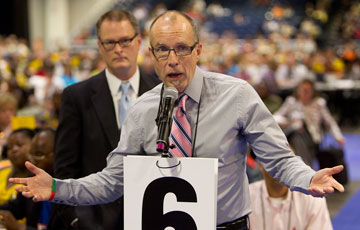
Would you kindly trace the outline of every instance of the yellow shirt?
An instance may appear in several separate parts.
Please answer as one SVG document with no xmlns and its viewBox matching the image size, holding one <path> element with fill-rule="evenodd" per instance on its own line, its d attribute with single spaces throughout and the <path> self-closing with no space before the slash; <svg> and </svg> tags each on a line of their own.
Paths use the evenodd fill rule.
<svg viewBox="0 0 360 230">
<path fill-rule="evenodd" d="M 9 188 L 7 188 L 7 185 L 8 177 L 12 170 L 12 167 L 7 167 L 0 170 L 0 205 L 6 204 L 7 203 L 11 200 L 16 199 L 17 193 L 15 189 L 16 186 L 20 186 L 18 185 L 14 185 Z"/>
<path fill-rule="evenodd" d="M 0 163 L 0 170 L 4 168 L 10 167 L 11 165 L 11 164 L 10 160 L 1 160 Z"/>
<path fill-rule="evenodd" d="M 11 163 L 9 164 L 11 165 L 6 167 L 7 162 L 3 161 L 1 161 L 0 164 L 0 166 L 6 166 L 2 168 L 0 168 L 0 205 L 6 204 L 7 203 L 12 200 L 16 199 L 17 195 L 17 192 L 14 187 L 21 186 L 20 184 L 16 184 L 12 186 L 9 188 L 7 188 L 7 185 L 8 177 L 12 170 Z M 24 218 L 22 219 L 17 221 L 18 223 L 23 224 L 26 222 L 26 218 Z"/>
</svg>

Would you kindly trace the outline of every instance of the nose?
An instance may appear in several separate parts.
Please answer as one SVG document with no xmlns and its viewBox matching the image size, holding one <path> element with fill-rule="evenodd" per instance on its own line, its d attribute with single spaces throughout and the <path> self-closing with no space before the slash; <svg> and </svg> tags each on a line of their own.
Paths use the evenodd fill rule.
<svg viewBox="0 0 360 230">
<path fill-rule="evenodd" d="M 116 43 L 114 49 L 115 52 L 121 53 L 122 52 L 122 48 L 119 43 Z"/>
<path fill-rule="evenodd" d="M 175 66 L 179 64 L 178 62 L 179 62 L 178 56 L 176 54 L 174 50 L 170 50 L 170 52 L 168 58 L 168 63 L 171 67 Z"/>
<path fill-rule="evenodd" d="M 16 152 L 21 148 L 17 145 L 13 145 L 15 146 L 12 146 L 9 150 L 13 152 Z"/>
</svg>

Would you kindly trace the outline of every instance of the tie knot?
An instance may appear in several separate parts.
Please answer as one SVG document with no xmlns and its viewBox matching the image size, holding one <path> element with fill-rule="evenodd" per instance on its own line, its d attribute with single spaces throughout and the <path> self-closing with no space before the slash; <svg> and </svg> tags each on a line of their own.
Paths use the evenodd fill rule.
<svg viewBox="0 0 360 230">
<path fill-rule="evenodd" d="M 127 95 L 128 91 L 130 87 L 130 83 L 128 82 L 122 82 L 120 86 L 120 90 L 122 94 L 123 95 Z"/>
<path fill-rule="evenodd" d="M 179 107 L 183 109 L 185 112 L 185 103 L 188 98 L 189 97 L 185 94 L 183 94 L 179 96 L 177 100 L 178 104 L 179 102 Z"/>
</svg>

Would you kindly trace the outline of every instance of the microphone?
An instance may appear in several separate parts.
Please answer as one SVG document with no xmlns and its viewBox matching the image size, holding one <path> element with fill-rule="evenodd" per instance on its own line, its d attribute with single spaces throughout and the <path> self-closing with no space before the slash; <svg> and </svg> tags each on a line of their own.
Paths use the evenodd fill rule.
<svg viewBox="0 0 360 230">
<path fill-rule="evenodd" d="M 176 88 L 172 87 L 166 87 L 163 94 L 162 101 L 159 108 L 160 113 L 158 119 L 158 134 L 156 143 L 157 145 L 156 150 L 161 153 L 166 153 L 168 152 L 169 144 L 169 137 L 171 129 L 172 121 L 172 117 L 175 101 L 178 96 L 178 92 Z"/>
</svg>

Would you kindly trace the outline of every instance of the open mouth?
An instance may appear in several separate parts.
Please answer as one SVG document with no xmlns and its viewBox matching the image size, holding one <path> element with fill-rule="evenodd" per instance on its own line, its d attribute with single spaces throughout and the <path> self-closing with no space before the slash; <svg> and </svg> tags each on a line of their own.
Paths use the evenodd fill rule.
<svg viewBox="0 0 360 230">
<path fill-rule="evenodd" d="M 181 75 L 183 74 L 181 73 L 171 73 L 167 75 L 168 77 L 172 78 L 176 78 L 180 76 Z"/>
</svg>

